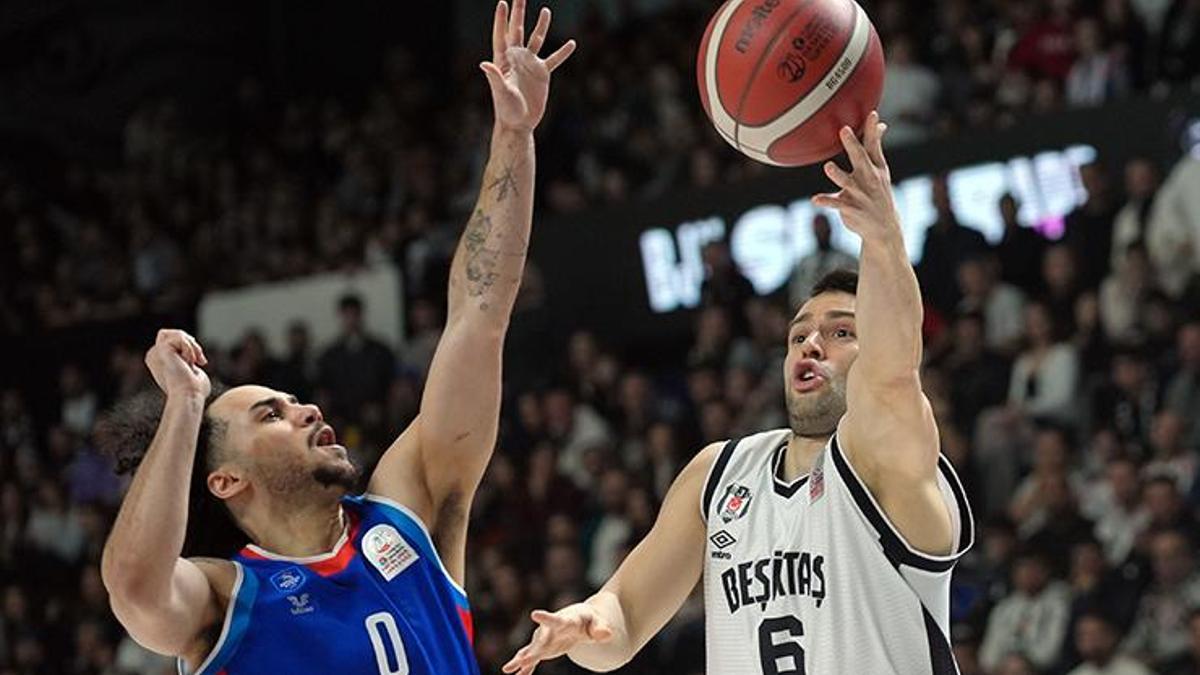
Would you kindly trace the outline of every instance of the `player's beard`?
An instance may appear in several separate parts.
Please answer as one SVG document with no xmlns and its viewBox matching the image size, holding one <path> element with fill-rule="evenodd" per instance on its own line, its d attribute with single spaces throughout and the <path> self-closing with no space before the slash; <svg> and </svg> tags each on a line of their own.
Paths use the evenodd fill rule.
<svg viewBox="0 0 1200 675">
<path fill-rule="evenodd" d="M 292 496 L 310 493 L 315 489 L 323 490 L 333 487 L 339 487 L 348 492 L 356 487 L 361 471 L 350 459 L 344 461 L 327 461 L 312 467 L 276 465 L 272 466 L 260 466 L 260 477 L 267 490 L 275 494 Z"/>
<path fill-rule="evenodd" d="M 814 392 L 803 394 L 797 392 L 789 385 L 786 390 L 786 399 L 790 429 L 795 435 L 807 438 L 827 438 L 833 434 L 839 421 L 846 411 L 845 377 L 836 377 L 827 381 L 825 386 Z"/>
</svg>

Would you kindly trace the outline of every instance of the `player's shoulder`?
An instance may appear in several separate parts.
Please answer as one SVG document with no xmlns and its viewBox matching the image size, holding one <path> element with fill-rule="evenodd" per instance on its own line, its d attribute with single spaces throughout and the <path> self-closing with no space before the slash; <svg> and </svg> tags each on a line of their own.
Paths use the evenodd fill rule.
<svg viewBox="0 0 1200 675">
<path fill-rule="evenodd" d="M 186 559 L 196 566 L 205 576 L 208 580 L 210 585 L 219 597 L 228 598 L 237 582 L 239 572 L 237 563 L 231 560 L 205 557 L 195 557 Z"/>
</svg>

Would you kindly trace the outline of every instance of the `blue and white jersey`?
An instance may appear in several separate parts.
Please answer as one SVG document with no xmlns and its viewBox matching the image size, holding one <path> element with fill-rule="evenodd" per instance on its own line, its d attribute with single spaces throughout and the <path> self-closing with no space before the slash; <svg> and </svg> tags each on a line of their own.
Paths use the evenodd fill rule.
<svg viewBox="0 0 1200 675">
<path fill-rule="evenodd" d="M 473 627 L 466 593 L 447 573 L 421 520 L 405 506 L 381 497 L 366 495 L 341 500 L 347 520 L 347 530 L 330 553 L 307 558 L 287 558 L 250 545 L 233 558 L 238 573 L 219 638 L 194 675 L 343 673 L 369 675 L 451 675 L 480 673 L 472 651 Z"/>
</svg>

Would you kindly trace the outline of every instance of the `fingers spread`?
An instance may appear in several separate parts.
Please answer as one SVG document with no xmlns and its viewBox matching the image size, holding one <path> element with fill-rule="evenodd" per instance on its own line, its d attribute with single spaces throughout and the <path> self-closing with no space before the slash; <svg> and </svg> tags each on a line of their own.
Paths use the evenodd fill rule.
<svg viewBox="0 0 1200 675">
<path fill-rule="evenodd" d="M 853 179 L 851 175 L 842 169 L 833 162 L 829 161 L 824 164 L 824 171 L 828 178 L 843 190 L 848 189 L 853 185 Z"/>
<path fill-rule="evenodd" d="M 569 40 L 553 53 L 545 60 L 546 65 L 549 71 L 552 72 L 565 62 L 576 49 L 576 43 L 573 39 Z"/>
<path fill-rule="evenodd" d="M 862 144 L 857 138 L 849 127 L 843 127 L 840 133 L 840 139 L 851 162 L 853 170 L 857 172 L 861 171 L 865 172 L 870 169 L 870 161 L 866 151 Z"/>
<path fill-rule="evenodd" d="M 507 48 L 506 33 L 508 25 L 508 3 L 504 0 L 500 0 L 497 5 L 495 13 L 492 38 L 493 46 L 493 59 L 498 60 Z"/>
<path fill-rule="evenodd" d="M 526 0 L 513 0 L 513 7 L 508 26 L 508 45 L 513 46 L 520 46 L 525 44 L 524 37 L 524 30 L 525 10 Z"/>
<path fill-rule="evenodd" d="M 543 45 L 550 26 L 551 18 L 551 10 L 547 7 L 543 7 L 539 14 L 538 19 L 530 38 L 528 45 L 528 50 L 535 55 L 538 54 Z"/>
</svg>

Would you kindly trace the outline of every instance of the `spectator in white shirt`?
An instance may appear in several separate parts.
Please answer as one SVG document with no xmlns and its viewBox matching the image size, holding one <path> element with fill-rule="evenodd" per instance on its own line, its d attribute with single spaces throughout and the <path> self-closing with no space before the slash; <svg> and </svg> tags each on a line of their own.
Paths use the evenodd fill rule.
<svg viewBox="0 0 1200 675">
<path fill-rule="evenodd" d="M 1121 649 L 1156 665 L 1162 664 L 1185 653 L 1189 646 L 1187 619 L 1193 608 L 1200 607 L 1200 575 L 1197 571 L 1191 542 L 1181 531 L 1165 530 L 1154 535 L 1151 541 L 1151 555 L 1153 582 L 1139 603 L 1134 622 Z"/>
<path fill-rule="evenodd" d="M 999 280 L 998 263 L 993 255 L 977 255 L 962 261 L 957 270 L 958 281 L 962 296 L 958 307 L 959 313 L 980 312 L 984 315 L 986 344 L 989 348 L 1007 354 L 1014 353 L 1025 331 L 1024 296 L 1016 287 Z"/>
<path fill-rule="evenodd" d="M 1125 165 L 1124 175 L 1125 191 L 1128 200 L 1115 216 L 1111 251 L 1110 268 L 1115 270 L 1120 268 L 1126 250 L 1132 243 L 1145 241 L 1153 201 L 1160 183 L 1159 170 L 1155 163 L 1145 158 L 1134 158 Z"/>
<path fill-rule="evenodd" d="M 1101 24 L 1096 18 L 1085 17 L 1075 23 L 1075 44 L 1078 55 L 1068 75 L 1066 83 L 1066 98 L 1070 105 L 1080 107 L 1096 106 L 1125 94 L 1129 88 L 1129 77 L 1123 62 L 1105 46 Z"/>
<path fill-rule="evenodd" d="M 941 89 L 941 82 L 933 71 L 916 61 L 914 46 L 910 37 L 899 33 L 888 40 L 883 94 L 879 107 L 881 117 L 888 120 L 890 126 L 888 140 L 893 145 L 917 142 L 930 136 Z"/>
<path fill-rule="evenodd" d="M 1141 487 L 1137 465 L 1130 457 L 1118 456 L 1110 460 L 1105 470 L 1105 481 L 1094 491 L 1099 493 L 1092 502 L 1093 508 L 1089 514 L 1096 522 L 1094 534 L 1104 547 L 1105 557 L 1111 565 L 1119 565 L 1128 558 L 1141 534 L 1149 524 L 1150 516 L 1141 505 Z"/>
<path fill-rule="evenodd" d="M 1027 347 L 1019 356 L 1014 366 L 1010 381 L 1008 400 L 1010 405 L 1029 415 L 1067 422 L 1072 421 L 1079 370 L 1079 360 L 1075 347 L 1061 339 L 1056 330 L 1056 321 L 1045 304 L 1036 302 L 1028 304 L 1025 311 Z"/>
<path fill-rule="evenodd" d="M 1075 626 L 1075 645 L 1084 662 L 1071 671 L 1067 675 L 1154 675 L 1145 665 L 1125 655 L 1117 655 L 1118 636 L 1116 628 L 1108 618 L 1099 612 L 1088 612 L 1080 616 Z"/>
<path fill-rule="evenodd" d="M 994 672 L 1008 654 L 1015 652 L 1027 658 L 1039 669 L 1046 669 L 1057 662 L 1067 630 L 1070 612 L 1070 590 L 1065 582 L 1052 580 L 1047 562 L 1038 552 L 1028 551 L 1018 557 L 1013 570 L 1014 591 L 997 605 L 990 617 L 980 653 L 980 662 L 986 671 Z"/>
<path fill-rule="evenodd" d="M 1141 244 L 1135 243 L 1127 246 L 1122 262 L 1102 283 L 1099 296 L 1101 321 L 1109 341 L 1115 343 L 1130 343 L 1139 341 L 1144 338 L 1145 322 L 1143 315 L 1146 305 L 1146 298 L 1155 289 L 1154 276 L 1146 250 Z"/>
</svg>

